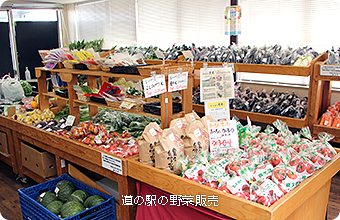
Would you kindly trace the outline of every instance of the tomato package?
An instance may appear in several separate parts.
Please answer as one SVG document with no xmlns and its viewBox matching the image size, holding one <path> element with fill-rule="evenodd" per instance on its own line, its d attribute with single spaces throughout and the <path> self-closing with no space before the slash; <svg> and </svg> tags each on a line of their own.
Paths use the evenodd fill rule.
<svg viewBox="0 0 340 220">
<path fill-rule="evenodd" d="M 251 192 L 250 196 L 250 200 L 264 205 L 269 207 L 273 204 L 284 195 L 284 194 L 278 186 L 278 185 L 273 182 L 273 181 L 269 179 L 264 179 L 266 180 L 253 182 L 250 187 L 250 192 Z"/>
<path fill-rule="evenodd" d="M 296 171 L 301 175 L 301 181 L 312 175 L 315 171 L 315 167 L 312 161 L 305 157 L 301 157 L 301 159 Z"/>
<path fill-rule="evenodd" d="M 98 124 L 90 124 L 87 129 L 88 129 L 89 132 L 96 135 L 101 131 L 102 131 L 106 130 L 105 126 Z"/>
<path fill-rule="evenodd" d="M 88 133 L 87 129 L 86 129 L 83 127 L 73 127 L 70 131 L 70 133 L 71 137 L 75 139 L 84 138 Z"/>
<path fill-rule="evenodd" d="M 225 184 L 230 193 L 239 197 L 249 200 L 250 198 L 250 187 L 248 183 L 243 177 L 237 176 L 231 176 L 233 177 L 226 178 L 226 182 Z"/>
<path fill-rule="evenodd" d="M 285 167 L 285 177 L 278 185 L 280 188 L 284 193 L 285 194 L 292 190 L 293 189 L 297 186 L 298 186 L 301 181 L 301 179 L 300 174 L 293 169 L 289 167 Z M 275 174 L 275 169 L 274 172 Z"/>
</svg>

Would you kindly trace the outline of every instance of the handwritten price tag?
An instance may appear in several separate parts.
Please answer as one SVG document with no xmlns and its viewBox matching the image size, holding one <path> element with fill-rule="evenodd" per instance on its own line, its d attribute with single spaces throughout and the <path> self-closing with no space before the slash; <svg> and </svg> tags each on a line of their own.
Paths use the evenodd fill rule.
<svg viewBox="0 0 340 220">
<path fill-rule="evenodd" d="M 210 142 L 210 151 L 213 156 L 215 156 L 219 153 L 226 153 L 229 148 L 239 148 L 238 135 L 236 124 L 236 121 L 220 121 L 218 122 L 209 122 L 208 125 L 209 134 Z"/>
<path fill-rule="evenodd" d="M 147 98 L 164 93 L 168 90 L 166 88 L 165 75 L 155 75 L 157 76 L 143 79 L 143 83 L 145 96 Z"/>
<path fill-rule="evenodd" d="M 188 72 L 182 72 L 184 73 L 173 74 L 169 74 L 168 77 L 168 92 L 170 92 L 182 90 L 187 89 L 188 79 Z"/>
</svg>

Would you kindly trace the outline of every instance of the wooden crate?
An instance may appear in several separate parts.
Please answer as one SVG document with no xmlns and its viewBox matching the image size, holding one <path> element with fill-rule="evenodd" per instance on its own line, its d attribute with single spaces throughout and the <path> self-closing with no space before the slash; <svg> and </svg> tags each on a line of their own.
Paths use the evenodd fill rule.
<svg viewBox="0 0 340 220">
<path fill-rule="evenodd" d="M 142 76 L 151 76 L 151 72 L 156 72 L 156 74 L 163 74 L 174 73 L 178 72 L 178 68 L 182 68 L 182 71 L 185 72 L 192 73 L 194 69 L 195 68 L 190 65 L 192 64 L 164 64 L 160 64 L 158 65 L 154 65 L 148 66 L 138 67 L 138 70 Z"/>
<path fill-rule="evenodd" d="M 321 119 L 320 117 L 318 121 L 313 124 L 313 136 L 317 136 L 320 132 L 325 132 L 329 134 L 334 135 L 334 139 L 330 140 L 339 143 L 340 141 L 340 128 L 332 127 L 321 125 L 319 125 Z"/>
<path fill-rule="evenodd" d="M 312 220 L 316 220 L 325 219 L 331 182 L 331 178 L 339 171 L 340 163 L 340 159 L 339 149 L 337 149 L 338 154 L 320 170 L 316 171 L 313 175 L 305 180 L 297 187 L 282 198 L 270 207 L 265 206 L 212 188 L 184 178 L 150 166 L 140 163 L 138 159 L 128 161 L 128 175 L 135 179 L 175 195 L 190 195 L 195 197 L 195 195 L 218 196 L 218 200 L 219 206 L 211 206 L 205 207 L 232 218 L 238 219 L 255 220 L 280 220 L 284 219 L 297 220 L 305 219 Z"/>
</svg>

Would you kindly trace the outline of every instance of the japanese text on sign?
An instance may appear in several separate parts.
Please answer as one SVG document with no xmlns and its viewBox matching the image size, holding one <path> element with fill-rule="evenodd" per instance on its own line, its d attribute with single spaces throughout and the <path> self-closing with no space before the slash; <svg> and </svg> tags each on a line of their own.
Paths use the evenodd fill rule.
<svg viewBox="0 0 340 220">
<path fill-rule="evenodd" d="M 229 120 L 230 118 L 229 100 L 227 98 L 226 100 L 214 101 L 210 101 L 204 102 L 205 108 L 205 114 L 208 115 L 212 115 L 213 117 L 216 121 L 218 120 L 225 119 Z"/>
<path fill-rule="evenodd" d="M 112 156 L 108 155 L 104 153 L 101 154 L 102 158 L 102 167 L 103 167 L 121 175 L 123 174 L 122 165 L 122 160 Z"/>
<path fill-rule="evenodd" d="M 168 90 L 166 88 L 165 75 L 156 75 L 156 76 L 143 79 L 143 83 L 145 96 L 147 98 L 164 93 Z"/>
<path fill-rule="evenodd" d="M 340 76 L 340 66 L 325 65 L 321 65 L 321 68 L 320 75 L 325 76 L 333 76 L 337 77 Z"/>
<path fill-rule="evenodd" d="M 170 92 L 182 90 L 187 89 L 188 79 L 188 72 L 184 72 L 180 73 L 174 74 L 169 74 L 168 77 L 168 92 Z"/>
<path fill-rule="evenodd" d="M 123 204 L 121 205 L 141 205 L 150 206 L 165 205 L 169 204 L 171 206 L 186 206 L 190 205 L 197 206 L 203 206 L 207 207 L 214 206 L 216 207 L 219 206 L 218 200 L 218 196 L 214 195 L 206 196 L 208 195 L 177 195 L 161 196 L 157 197 L 156 195 L 145 195 L 145 199 L 143 196 L 136 196 L 135 198 L 131 195 L 122 195 L 122 200 Z"/>
<path fill-rule="evenodd" d="M 236 121 L 221 121 L 219 122 L 209 122 L 208 125 L 210 140 L 210 151 L 213 156 L 216 156 L 216 154 L 221 153 L 226 153 L 229 148 L 239 148 L 238 135 L 236 124 Z"/>
<path fill-rule="evenodd" d="M 224 100 L 230 98 L 234 98 L 234 90 L 233 69 L 230 67 L 225 67 L 221 68 L 200 68 L 200 88 L 201 92 L 200 93 L 202 102 L 216 100 Z"/>
</svg>

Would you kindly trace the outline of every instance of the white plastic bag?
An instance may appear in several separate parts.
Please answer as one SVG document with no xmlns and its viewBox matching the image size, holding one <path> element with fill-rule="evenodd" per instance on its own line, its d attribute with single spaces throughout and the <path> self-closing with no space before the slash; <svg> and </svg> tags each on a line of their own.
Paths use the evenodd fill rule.
<svg viewBox="0 0 340 220">
<path fill-rule="evenodd" d="M 7 99 L 11 101 L 18 101 L 24 98 L 24 92 L 22 87 L 18 79 L 16 78 L 12 78 L 8 75 L 7 75 L 2 79 L 1 86 L 1 93 L 4 98 Z"/>
</svg>

